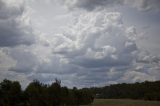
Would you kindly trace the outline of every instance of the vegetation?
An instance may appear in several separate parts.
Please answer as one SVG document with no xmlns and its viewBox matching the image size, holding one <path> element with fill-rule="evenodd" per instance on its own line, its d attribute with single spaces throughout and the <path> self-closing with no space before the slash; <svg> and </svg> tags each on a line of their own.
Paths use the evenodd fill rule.
<svg viewBox="0 0 160 106">
<path fill-rule="evenodd" d="M 160 106 L 160 101 L 151 101 L 137 100 L 122 99 L 95 99 L 93 103 L 90 105 L 88 106 Z"/>
<path fill-rule="evenodd" d="M 69 106 L 86 105 L 91 104 L 91 105 L 92 106 L 100 106 L 98 105 L 104 106 L 102 105 L 108 106 L 106 105 L 113 106 L 160 106 L 160 102 L 158 102 L 160 99 L 160 81 L 150 82 L 146 81 L 141 83 L 127 84 L 126 83 L 118 84 L 102 87 L 97 87 L 78 89 L 75 86 L 72 90 L 66 87 L 62 87 L 61 85 L 61 81 L 57 80 L 57 79 L 50 85 L 45 84 L 38 82 L 40 81 L 35 80 L 28 85 L 23 91 L 21 88 L 21 86 L 18 81 L 12 81 L 4 79 L 0 84 L 0 106 L 64 106 L 68 105 Z M 91 103 L 92 103 L 94 99 L 94 97 L 97 98 L 92 105 Z M 128 100 L 131 99 L 144 99 L 142 100 L 132 100 Z M 144 102 L 144 100 L 156 100 L 154 101 L 148 101 Z M 122 99 L 124 100 L 119 100 Z"/>
<path fill-rule="evenodd" d="M 90 88 L 94 93 L 96 97 L 96 98 L 111 99 L 135 99 L 152 100 L 158 100 L 159 102 L 160 98 L 160 81 L 151 82 L 145 81 L 146 82 L 138 83 L 139 82 L 132 84 L 125 84 L 127 83 L 118 84 L 102 87 L 94 88 Z"/>
<path fill-rule="evenodd" d="M 62 83 L 58 80 L 57 80 L 53 83 L 50 85 L 43 84 L 36 80 L 32 82 L 28 85 L 24 91 L 22 91 L 19 83 L 20 82 L 7 80 L 6 79 L 1 82 L 0 85 L 0 106 L 57 106 L 70 105 L 68 106 L 75 105 L 84 105 L 91 104 L 93 101 L 93 96 L 90 90 L 88 89 L 77 89 L 75 86 L 73 89 L 69 89 L 66 87 L 61 87 L 60 83 Z"/>
</svg>

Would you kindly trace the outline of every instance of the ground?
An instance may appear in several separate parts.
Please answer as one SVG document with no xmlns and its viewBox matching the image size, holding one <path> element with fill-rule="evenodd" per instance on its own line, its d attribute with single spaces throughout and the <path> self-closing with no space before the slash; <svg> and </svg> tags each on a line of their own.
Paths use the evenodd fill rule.
<svg viewBox="0 0 160 106">
<path fill-rule="evenodd" d="M 94 104 L 88 105 L 91 106 L 160 106 L 160 101 L 151 101 L 137 100 L 122 99 L 95 99 L 93 103 Z"/>
</svg>

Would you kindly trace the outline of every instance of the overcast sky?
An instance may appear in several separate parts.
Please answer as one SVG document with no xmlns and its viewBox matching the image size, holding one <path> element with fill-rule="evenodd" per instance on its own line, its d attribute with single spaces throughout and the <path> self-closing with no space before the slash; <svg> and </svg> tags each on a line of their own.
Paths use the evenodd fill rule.
<svg viewBox="0 0 160 106">
<path fill-rule="evenodd" d="M 100 86 L 125 82 L 129 83 L 136 82 L 141 82 L 146 80 L 151 81 L 160 80 L 160 13 L 160 0 L 0 0 L 0 81 L 6 78 L 12 80 L 19 80 L 24 88 L 31 80 L 37 79 L 44 83 L 52 83 L 56 77 L 61 80 L 63 85 L 70 87 L 76 86 L 81 87 Z"/>
</svg>

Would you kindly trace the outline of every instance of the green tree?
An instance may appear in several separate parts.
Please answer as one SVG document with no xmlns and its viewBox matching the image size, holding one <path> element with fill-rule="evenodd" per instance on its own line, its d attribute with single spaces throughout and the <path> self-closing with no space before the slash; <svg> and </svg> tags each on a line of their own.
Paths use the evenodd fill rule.
<svg viewBox="0 0 160 106">
<path fill-rule="evenodd" d="M 65 105 L 69 104 L 69 99 L 68 101 L 69 95 L 69 91 L 67 87 L 61 87 L 61 105 Z"/>
<path fill-rule="evenodd" d="M 45 90 L 46 86 L 39 82 L 40 81 L 35 80 L 29 84 L 25 91 L 25 93 L 27 96 L 27 104 L 31 106 L 46 106 L 47 104 L 47 102 L 45 98 Z"/>
<path fill-rule="evenodd" d="M 49 86 L 47 92 L 48 90 L 48 94 L 49 104 L 52 106 L 60 106 L 61 102 L 61 84 L 60 86 L 61 82 L 61 81 L 56 79 L 56 81 L 55 82 L 50 85 L 52 86 Z"/>
<path fill-rule="evenodd" d="M 14 81 L 13 82 L 6 79 L 4 80 L 2 80 L 4 81 L 0 83 L 0 97 L 1 97 L 0 101 L 0 105 L 3 106 L 9 106 L 13 105 L 11 106 L 16 106 L 20 104 L 21 102 L 21 97 L 20 99 L 21 95 L 21 87 L 19 83 L 20 82 Z"/>
</svg>

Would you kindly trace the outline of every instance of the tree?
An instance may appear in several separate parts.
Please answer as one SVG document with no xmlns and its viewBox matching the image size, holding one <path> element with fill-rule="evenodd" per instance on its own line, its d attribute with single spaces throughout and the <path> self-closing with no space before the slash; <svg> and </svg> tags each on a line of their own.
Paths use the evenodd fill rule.
<svg viewBox="0 0 160 106">
<path fill-rule="evenodd" d="M 31 106 L 46 106 L 47 104 L 47 102 L 45 98 L 44 100 L 45 96 L 45 88 L 46 86 L 39 82 L 40 81 L 35 80 L 29 84 L 25 91 L 25 93 L 27 96 L 27 104 L 29 104 Z"/>
<path fill-rule="evenodd" d="M 39 82 L 40 81 L 35 80 L 28 85 L 24 91 L 21 90 L 21 86 L 18 81 L 12 81 L 4 79 L 0 84 L 0 106 L 59 106 L 68 105 L 72 106 L 79 105 L 85 105 L 89 104 L 93 101 L 93 97 L 91 91 L 90 93 L 90 89 L 77 89 L 75 86 L 73 89 L 69 89 L 66 87 L 61 87 L 61 81 L 56 79 L 51 85 L 47 85 Z"/>
<path fill-rule="evenodd" d="M 20 82 L 14 81 L 13 82 L 6 79 L 4 80 L 2 80 L 4 81 L 0 83 L 0 97 L 1 97 L 0 101 L 0 105 L 3 106 L 8 106 L 6 105 L 10 106 L 13 105 L 11 106 L 16 106 L 20 104 L 21 100 L 20 96 L 21 98 L 21 87 L 19 83 Z"/>
<path fill-rule="evenodd" d="M 65 105 L 69 104 L 68 97 L 69 99 L 69 91 L 67 87 L 61 87 L 61 105 Z"/>
<path fill-rule="evenodd" d="M 48 87 L 48 94 L 49 102 L 51 106 L 60 106 L 61 102 L 61 96 L 60 98 L 61 94 L 61 84 L 60 86 L 61 82 L 61 81 L 56 79 L 56 81 L 55 82 L 51 84 L 52 85 Z"/>
</svg>

